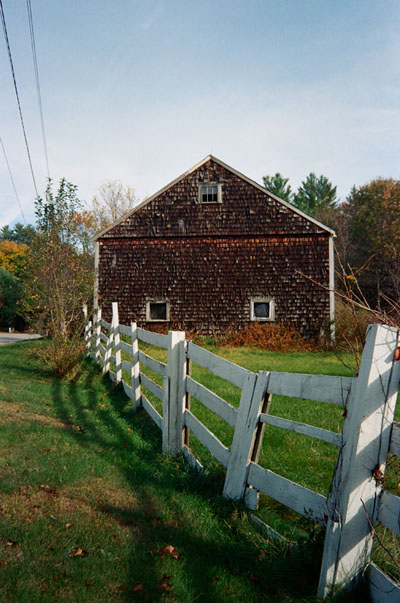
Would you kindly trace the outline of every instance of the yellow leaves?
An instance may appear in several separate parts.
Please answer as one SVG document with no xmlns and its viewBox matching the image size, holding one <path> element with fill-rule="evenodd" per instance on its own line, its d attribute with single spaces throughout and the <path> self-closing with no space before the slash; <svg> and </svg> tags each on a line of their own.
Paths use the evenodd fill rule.
<svg viewBox="0 0 400 603">
<path fill-rule="evenodd" d="M 0 242 L 0 267 L 5 269 L 14 274 L 20 274 L 27 262 L 29 250 L 28 246 L 24 244 L 15 242 L 13 241 L 5 240 Z"/>
</svg>

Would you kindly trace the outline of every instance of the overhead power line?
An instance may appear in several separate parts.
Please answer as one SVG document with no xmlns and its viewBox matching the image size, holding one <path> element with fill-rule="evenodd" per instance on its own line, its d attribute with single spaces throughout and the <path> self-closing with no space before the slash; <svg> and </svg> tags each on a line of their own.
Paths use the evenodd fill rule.
<svg viewBox="0 0 400 603">
<path fill-rule="evenodd" d="M 36 196 L 37 197 L 39 196 L 38 193 L 31 157 L 25 128 L 19 96 L 15 73 L 11 51 L 9 41 L 5 18 L 3 7 L 2 0 L 0 0 L 0 11 L 3 28 L 9 59 L 12 75 L 16 97 L 19 111 L 20 119 L 23 132 L 28 159 Z"/>
<path fill-rule="evenodd" d="M 29 24 L 31 43 L 33 60 L 37 93 L 40 116 L 42 134 L 48 178 L 50 179 L 50 175 L 48 157 L 44 123 L 41 95 L 38 66 L 35 41 L 33 21 L 31 5 L 31 1 L 27 0 L 27 8 Z"/>
<path fill-rule="evenodd" d="M 3 152 L 8 170 L 12 184 L 14 191 L 20 210 L 24 222 L 26 225 L 26 221 L 22 207 L 16 188 L 12 173 L 10 167 L 5 149 L 1 136 L 0 137 L 0 142 Z"/>
</svg>

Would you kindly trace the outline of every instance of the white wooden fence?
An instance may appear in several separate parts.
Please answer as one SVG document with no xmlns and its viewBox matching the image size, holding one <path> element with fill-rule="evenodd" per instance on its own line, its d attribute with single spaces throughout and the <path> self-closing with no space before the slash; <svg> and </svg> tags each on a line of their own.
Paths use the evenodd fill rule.
<svg viewBox="0 0 400 603">
<path fill-rule="evenodd" d="M 190 450 L 188 434 L 190 430 L 226 469 L 223 496 L 233 499 L 244 498 L 248 508 L 256 509 L 259 491 L 327 528 L 317 598 L 323 598 L 344 587 L 353 588 L 367 569 L 372 602 L 400 602 L 400 587 L 370 561 L 374 525 L 378 522 L 400 535 L 400 498 L 384 490 L 383 479 L 388 451 L 400 457 L 400 424 L 393 420 L 400 378 L 399 331 L 386 326 L 374 325 L 369 327 L 358 378 L 354 378 L 261 371 L 256 374 L 217 356 L 185 339 L 185 333 L 172 331 L 166 336 L 138 328 L 134 322 L 129 326 L 119 324 L 117 303 L 112 303 L 112 323 L 103 321 L 100 308 L 84 330 L 88 354 L 99 362 L 115 383 L 121 383 L 127 396 L 132 399 L 134 409 L 142 406 L 161 430 L 163 451 L 175 455 L 181 452 L 192 465 L 201 466 Z M 322 440 L 338 447 L 338 459 L 329 496 L 325 497 L 260 466 L 258 462 L 265 424 L 271 425 Z M 344 406 L 346 416 L 341 434 L 268 414 L 273 394 L 299 398 Z M 241 389 L 240 405 L 237 409 L 191 377 L 189 368 L 191 360 Z M 227 448 L 190 410 L 191 395 L 233 427 L 234 433 L 231 447 Z M 138 345 L 140 341 L 168 350 L 167 364 L 163 363 L 142 352 Z M 140 371 L 140 362 L 162 377 L 162 387 Z M 141 385 L 162 402 L 162 416 L 141 390 Z M 122 378 L 122 371 L 129 372 L 129 383 Z M 129 355 L 129 362 L 121 359 L 122 350 Z M 121 334 L 128 338 L 129 344 L 119 338 Z M 115 372 L 110 370 L 110 363 L 115 364 Z"/>
</svg>

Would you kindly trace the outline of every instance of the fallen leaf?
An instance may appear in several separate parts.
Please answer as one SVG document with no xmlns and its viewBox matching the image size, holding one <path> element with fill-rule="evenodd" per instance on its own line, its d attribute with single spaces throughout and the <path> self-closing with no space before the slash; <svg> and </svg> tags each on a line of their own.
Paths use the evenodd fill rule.
<svg viewBox="0 0 400 603">
<path fill-rule="evenodd" d="M 7 564 L 8 563 L 4 560 L 1 560 L 0 563 L 0 567 L 5 567 Z"/>
<path fill-rule="evenodd" d="M 40 488 L 47 493 L 51 495 L 56 495 L 56 490 L 50 487 L 49 485 L 45 484 L 43 485 L 41 485 Z"/>
<path fill-rule="evenodd" d="M 16 542 L 11 540 L 7 540 L 6 545 L 7 546 L 14 546 L 18 543 Z"/>
<path fill-rule="evenodd" d="M 142 584 L 140 584 L 136 585 L 132 590 L 132 593 L 140 592 L 143 591 L 143 587 Z"/>
<path fill-rule="evenodd" d="M 51 449 L 49 448 L 45 448 L 47 449 L 43 449 L 43 453 L 46 454 L 50 453 Z"/>
<path fill-rule="evenodd" d="M 68 529 L 74 525 L 73 523 L 66 523 L 65 526 L 66 529 Z"/>
<path fill-rule="evenodd" d="M 164 574 L 162 578 L 161 582 L 156 584 L 156 587 L 158 591 L 163 592 L 169 591 L 172 589 L 172 585 L 170 583 L 170 579 L 174 576 L 167 576 Z"/>
<path fill-rule="evenodd" d="M 69 556 L 70 558 L 77 557 L 87 557 L 89 554 L 90 553 L 80 548 L 76 548 Z"/>
<path fill-rule="evenodd" d="M 89 580 L 87 582 L 86 580 L 86 585 L 89 586 L 93 586 L 93 582 Z"/>
<path fill-rule="evenodd" d="M 159 550 L 158 553 L 161 557 L 166 555 L 171 557 L 175 559 L 178 559 L 179 555 L 177 550 L 176 549 L 176 548 L 171 545 L 166 545 Z"/>
</svg>

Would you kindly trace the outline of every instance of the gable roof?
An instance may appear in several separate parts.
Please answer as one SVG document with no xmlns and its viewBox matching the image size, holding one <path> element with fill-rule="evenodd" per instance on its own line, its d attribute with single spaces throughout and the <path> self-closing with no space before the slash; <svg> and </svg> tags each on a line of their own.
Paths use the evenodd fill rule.
<svg viewBox="0 0 400 603">
<path fill-rule="evenodd" d="M 335 231 L 320 222 L 314 218 L 306 214 L 288 202 L 280 198 L 255 181 L 251 179 L 214 156 L 209 153 L 205 158 L 152 195 L 143 201 L 135 207 L 127 212 L 109 226 L 94 236 L 93 239 L 95 241 L 100 238 L 113 228 L 122 222 L 126 219 L 140 210 L 164 192 L 201 167 L 206 163 L 211 160 L 217 163 L 221 166 L 263 193 L 277 201 L 290 210 L 328 232 L 331 236 L 336 237 Z"/>
</svg>

